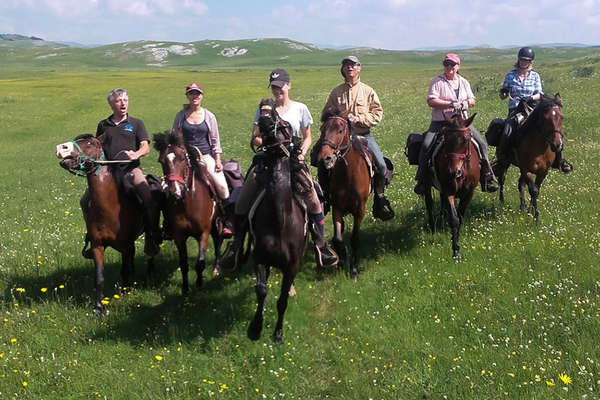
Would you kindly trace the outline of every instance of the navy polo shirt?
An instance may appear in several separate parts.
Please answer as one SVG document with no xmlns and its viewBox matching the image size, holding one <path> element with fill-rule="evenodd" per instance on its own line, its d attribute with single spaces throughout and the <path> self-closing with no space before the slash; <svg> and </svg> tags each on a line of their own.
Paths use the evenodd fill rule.
<svg viewBox="0 0 600 400">
<path fill-rule="evenodd" d="M 139 119 L 128 116 L 125 120 L 116 125 L 112 120 L 111 116 L 99 122 L 96 133 L 96 137 L 103 136 L 101 141 L 105 155 L 108 160 L 120 159 L 124 159 L 123 155 L 117 156 L 120 152 L 129 150 L 134 151 L 138 150 L 142 141 L 150 142 L 144 123 Z"/>
</svg>

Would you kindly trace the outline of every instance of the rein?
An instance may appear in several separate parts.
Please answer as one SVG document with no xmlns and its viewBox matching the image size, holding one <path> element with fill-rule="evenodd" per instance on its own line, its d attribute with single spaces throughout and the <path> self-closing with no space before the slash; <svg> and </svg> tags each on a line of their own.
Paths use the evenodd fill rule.
<svg viewBox="0 0 600 400">
<path fill-rule="evenodd" d="M 186 158 L 186 167 L 183 177 L 175 173 L 170 173 L 165 176 L 164 179 L 169 182 L 176 182 L 184 186 L 185 192 L 187 192 L 189 188 L 188 182 L 190 175 L 191 163 L 188 152 L 186 150 L 185 154 Z M 194 190 L 194 182 L 192 176 L 192 189 L 192 193 Z"/>
</svg>

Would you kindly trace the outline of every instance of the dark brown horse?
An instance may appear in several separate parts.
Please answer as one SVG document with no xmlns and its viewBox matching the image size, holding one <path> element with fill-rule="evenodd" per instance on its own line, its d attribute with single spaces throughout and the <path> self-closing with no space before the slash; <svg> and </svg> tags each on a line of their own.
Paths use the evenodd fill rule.
<svg viewBox="0 0 600 400">
<path fill-rule="evenodd" d="M 465 211 L 472 198 L 480 178 L 480 160 L 478 152 L 471 138 L 470 126 L 476 114 L 465 120 L 456 115 L 448 119 L 446 123 L 441 129 L 442 141 L 440 148 L 433 154 L 433 161 L 435 177 L 434 182 L 435 187 L 440 191 L 442 210 L 446 210 L 451 233 L 453 257 L 460 258 L 459 236 L 460 228 Z M 433 202 L 430 187 L 425 193 L 425 199 L 431 232 L 435 230 L 433 215 Z"/>
<path fill-rule="evenodd" d="M 350 275 L 355 281 L 358 276 L 358 263 L 359 235 L 360 227 L 365 215 L 365 207 L 370 193 L 371 185 L 370 169 L 365 156 L 371 158 L 370 152 L 366 152 L 364 157 L 357 149 L 359 137 L 351 135 L 350 123 L 347 118 L 347 112 L 339 115 L 327 114 L 323 116 L 320 139 L 322 144 L 317 160 L 328 172 L 327 178 L 320 176 L 320 183 L 328 188 L 329 198 L 332 209 L 334 232 L 333 242 L 335 250 L 344 264 L 347 257 L 346 250 L 343 242 L 344 222 L 344 216 L 351 214 L 353 218 L 353 227 L 351 241 Z M 328 179 L 322 183 L 321 179 Z"/>
<path fill-rule="evenodd" d="M 520 170 L 520 177 L 518 183 L 518 188 L 520 195 L 520 207 L 523 212 L 528 211 L 525 199 L 525 187 L 527 186 L 530 197 L 530 206 L 535 222 L 539 217 L 537 202 L 541 185 L 549 171 L 555 161 L 557 151 L 561 151 L 563 144 L 562 140 L 563 136 L 562 128 L 563 116 L 560 94 L 556 93 L 553 98 L 545 97 L 538 103 L 523 125 L 516 132 L 518 142 L 516 148 L 511 157 L 511 163 L 517 166 Z M 507 169 L 501 169 L 500 164 L 496 163 L 494 172 L 498 178 L 500 188 L 499 195 L 500 201 L 504 201 L 503 188 Z M 535 174 L 535 181 L 531 178 Z"/>
<path fill-rule="evenodd" d="M 104 309 L 102 302 L 104 296 L 103 292 L 104 284 L 104 254 L 105 248 L 110 246 L 121 253 L 122 259 L 121 277 L 123 286 L 130 286 L 130 275 L 134 270 L 135 240 L 143 231 L 143 219 L 139 204 L 133 197 L 126 195 L 120 191 L 112 175 L 107 166 L 103 165 L 104 155 L 101 144 L 96 138 L 89 134 L 76 137 L 73 141 L 63 143 L 57 146 L 56 151 L 57 157 L 62 159 L 59 165 L 73 173 L 86 176 L 88 184 L 88 191 L 84 195 L 81 202 L 82 210 L 87 230 L 84 249 L 81 253 L 87 258 L 93 258 L 95 266 L 95 288 L 96 292 L 94 313 L 97 317 L 101 316 Z M 151 256 L 148 260 L 148 275 L 155 267 Z M 85 250 L 89 243 L 90 249 Z"/>
<path fill-rule="evenodd" d="M 180 136 L 168 133 L 161 133 L 153 135 L 154 147 L 159 153 L 159 161 L 162 167 L 167 188 L 167 199 L 165 207 L 165 215 L 167 225 L 171 228 L 174 240 L 178 251 L 180 268 L 182 275 L 182 291 L 185 296 L 189 291 L 188 273 L 187 240 L 191 236 L 197 241 L 199 250 L 197 255 L 195 269 L 197 274 L 196 287 L 200 288 L 203 283 L 203 271 L 206 265 L 206 252 L 210 235 L 212 234 L 215 251 L 215 266 L 212 275 L 218 275 L 218 262 L 222 240 L 215 227 L 214 218 L 215 206 L 208 187 L 198 176 L 198 172 L 194 173 L 188 153 Z"/>
<path fill-rule="evenodd" d="M 248 337 L 253 340 L 259 340 L 262 331 L 264 306 L 268 288 L 268 280 L 271 267 L 277 267 L 283 272 L 280 295 L 277 303 L 278 317 L 273 336 L 275 342 L 281 342 L 283 335 L 282 331 L 284 314 L 287 308 L 289 293 L 295 277 L 299 270 L 301 260 L 306 249 L 308 234 L 306 212 L 295 199 L 292 192 L 290 161 L 294 150 L 291 146 L 291 133 L 288 126 L 277 115 L 271 99 L 261 101 L 261 114 L 259 122 L 263 143 L 261 148 L 263 155 L 256 165 L 257 179 L 264 187 L 264 193 L 260 195 L 250 214 L 250 232 L 253 242 L 253 254 L 255 262 L 257 307 L 254 317 L 248 328 Z"/>
</svg>

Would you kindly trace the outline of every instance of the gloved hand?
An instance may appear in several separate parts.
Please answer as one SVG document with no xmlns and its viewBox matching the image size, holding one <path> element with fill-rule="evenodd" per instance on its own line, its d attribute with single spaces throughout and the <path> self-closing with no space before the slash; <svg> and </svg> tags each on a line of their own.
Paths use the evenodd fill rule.
<svg viewBox="0 0 600 400">
<path fill-rule="evenodd" d="M 462 103 L 457 101 L 452 103 L 452 107 L 454 110 L 454 111 L 458 112 L 462 111 L 463 107 Z"/>
<path fill-rule="evenodd" d="M 468 100 L 464 100 L 461 104 L 462 104 L 462 110 L 466 111 L 469 107 L 469 103 Z"/>
</svg>

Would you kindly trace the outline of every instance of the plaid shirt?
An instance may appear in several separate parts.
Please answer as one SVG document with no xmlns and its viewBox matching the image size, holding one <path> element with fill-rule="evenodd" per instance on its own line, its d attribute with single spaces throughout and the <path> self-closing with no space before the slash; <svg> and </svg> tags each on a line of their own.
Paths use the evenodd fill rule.
<svg viewBox="0 0 600 400">
<path fill-rule="evenodd" d="M 534 71 L 529 72 L 523 81 L 520 80 L 516 69 L 506 74 L 502 88 L 506 88 L 509 89 L 510 100 L 508 105 L 509 111 L 517 107 L 520 97 L 524 97 L 531 96 L 538 93 L 543 94 L 541 79 L 538 73 Z"/>
</svg>

